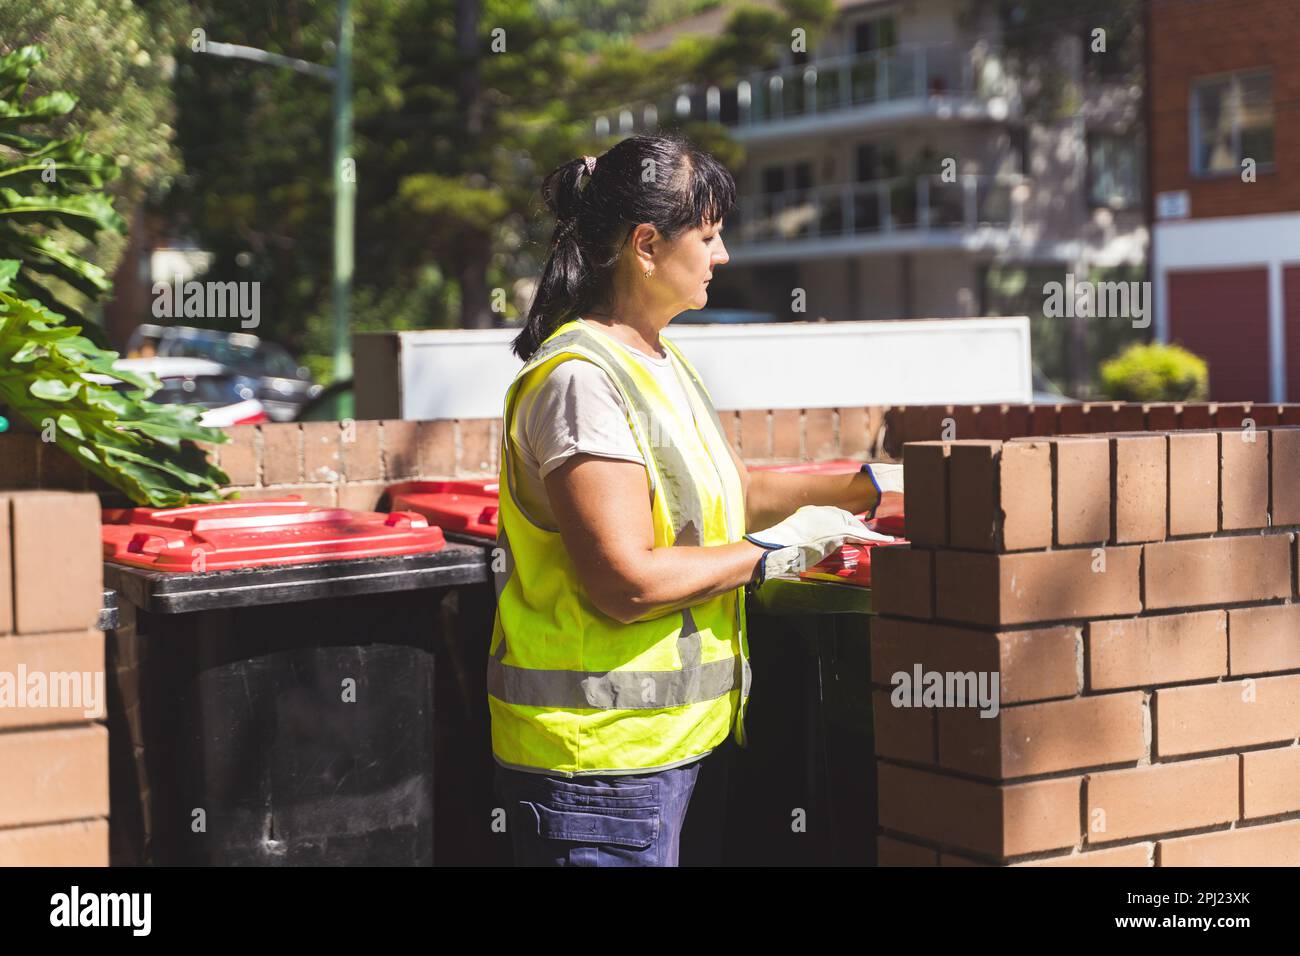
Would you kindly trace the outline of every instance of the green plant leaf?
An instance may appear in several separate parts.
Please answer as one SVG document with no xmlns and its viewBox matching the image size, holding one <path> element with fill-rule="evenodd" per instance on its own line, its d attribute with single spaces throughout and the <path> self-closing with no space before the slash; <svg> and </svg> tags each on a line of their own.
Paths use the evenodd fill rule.
<svg viewBox="0 0 1300 956">
<path fill-rule="evenodd" d="M 33 397 L 47 401 L 58 402 L 65 402 L 76 396 L 80 388 L 80 384 L 72 384 L 54 379 L 43 378 L 32 382 L 29 388 L 29 392 Z"/>
<path fill-rule="evenodd" d="M 56 419 L 56 423 L 57 427 L 66 433 L 79 440 L 85 440 L 85 435 L 76 419 L 70 415 L 66 414 L 61 414 Z"/>
<path fill-rule="evenodd" d="M 224 500 L 222 489 L 229 476 L 211 464 L 195 442 L 220 443 L 228 440 L 223 432 L 197 424 L 203 410 L 194 406 L 153 404 L 146 399 L 159 386 L 158 379 L 113 368 L 117 353 L 99 348 L 41 303 L 0 291 L 0 403 L 39 429 L 50 419 L 56 424 L 55 442 L 96 476 L 118 488 L 137 503 L 163 506 Z M 121 392 L 84 378 L 94 374 L 109 375 L 136 387 Z"/>
</svg>

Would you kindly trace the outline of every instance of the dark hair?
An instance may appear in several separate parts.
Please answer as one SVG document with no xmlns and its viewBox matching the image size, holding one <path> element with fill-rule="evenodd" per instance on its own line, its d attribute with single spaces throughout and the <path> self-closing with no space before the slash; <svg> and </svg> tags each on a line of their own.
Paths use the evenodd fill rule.
<svg viewBox="0 0 1300 956">
<path fill-rule="evenodd" d="M 541 189 L 542 198 L 557 220 L 550 251 L 523 328 L 511 345 L 516 355 L 527 361 L 545 339 L 563 322 L 607 301 L 615 265 L 635 225 L 649 222 L 669 242 L 691 228 L 721 221 L 735 204 L 736 184 L 730 172 L 718 160 L 678 135 L 629 136 L 598 157 L 593 166 L 580 157 L 561 165 L 546 176 Z"/>
</svg>

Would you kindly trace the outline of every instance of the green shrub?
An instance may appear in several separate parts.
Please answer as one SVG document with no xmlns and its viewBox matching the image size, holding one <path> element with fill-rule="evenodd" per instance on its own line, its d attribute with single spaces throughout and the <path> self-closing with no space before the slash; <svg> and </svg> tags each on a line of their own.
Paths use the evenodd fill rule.
<svg viewBox="0 0 1300 956">
<path fill-rule="evenodd" d="M 1155 343 L 1132 345 L 1117 356 L 1101 364 L 1102 391 L 1109 399 L 1139 402 L 1166 401 L 1204 401 L 1208 393 L 1208 366 L 1204 360 L 1180 346 Z"/>
</svg>

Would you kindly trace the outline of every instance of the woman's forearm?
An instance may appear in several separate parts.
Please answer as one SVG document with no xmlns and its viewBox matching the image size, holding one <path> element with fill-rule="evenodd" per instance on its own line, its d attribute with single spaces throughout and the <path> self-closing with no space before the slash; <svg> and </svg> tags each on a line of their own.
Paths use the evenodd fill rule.
<svg viewBox="0 0 1300 956">
<path fill-rule="evenodd" d="M 747 529 L 756 530 L 764 528 L 783 520 L 803 505 L 830 505 L 855 513 L 871 510 L 878 502 L 878 492 L 867 474 L 857 473 L 846 475 L 807 475 L 765 471 L 750 471 L 746 500 Z"/>
<path fill-rule="evenodd" d="M 606 597 L 606 612 L 626 623 L 658 617 L 676 610 L 694 605 L 747 584 L 764 549 L 743 540 L 730 544 L 706 547 L 693 546 L 659 547 L 641 553 L 634 568 L 624 569 L 618 593 Z"/>
</svg>

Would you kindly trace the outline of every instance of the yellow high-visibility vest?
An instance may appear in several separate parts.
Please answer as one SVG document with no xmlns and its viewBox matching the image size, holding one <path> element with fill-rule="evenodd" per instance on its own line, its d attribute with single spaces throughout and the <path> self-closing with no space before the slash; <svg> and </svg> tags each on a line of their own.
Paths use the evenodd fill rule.
<svg viewBox="0 0 1300 956">
<path fill-rule="evenodd" d="M 591 603 L 557 529 L 542 526 L 524 512 L 515 493 L 517 452 L 509 435 L 519 398 L 538 388 L 554 366 L 566 361 L 590 361 L 606 371 L 629 408 L 628 424 L 646 461 L 655 546 L 726 544 L 741 540 L 745 529 L 743 488 L 712 401 L 693 367 L 667 339 L 661 338 L 692 407 L 675 408 L 651 374 L 613 342 L 578 319 L 557 327 L 519 372 L 506 394 L 501 454 L 497 589 L 498 600 L 488 667 L 488 688 L 494 756 L 504 766 L 552 774 L 629 773 L 668 769 L 705 753 L 724 741 L 734 725 L 736 743 L 746 746 L 743 721 L 750 684 L 743 587 L 689 607 L 626 624 L 607 616 Z"/>
</svg>

